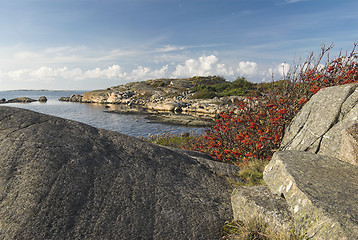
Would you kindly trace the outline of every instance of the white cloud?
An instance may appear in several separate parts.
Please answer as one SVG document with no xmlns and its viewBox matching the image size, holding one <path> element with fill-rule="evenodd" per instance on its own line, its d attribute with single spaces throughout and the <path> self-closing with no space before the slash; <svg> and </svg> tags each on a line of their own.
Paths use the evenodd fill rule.
<svg viewBox="0 0 358 240">
<path fill-rule="evenodd" d="M 186 48 L 182 46 L 166 45 L 164 46 L 156 49 L 156 52 L 167 52 L 176 51 L 183 50 Z"/>
<path fill-rule="evenodd" d="M 239 76 L 244 76 L 250 81 L 257 82 L 263 79 L 271 79 L 272 72 L 277 79 L 288 73 L 289 68 L 289 64 L 285 63 L 271 66 L 264 66 L 252 61 L 228 62 L 224 62 L 215 55 L 205 55 L 195 58 L 186 58 L 185 55 L 172 55 L 170 64 L 161 64 L 157 62 L 154 67 L 150 67 L 143 64 L 133 69 L 128 66 L 122 66 L 118 64 L 112 64 L 106 67 L 96 67 L 85 69 L 79 64 L 70 64 L 66 67 L 61 66 L 57 67 L 58 64 L 50 64 L 37 67 L 32 67 L 10 70 L 1 69 L 0 72 L 1 89 L 14 89 L 25 86 L 31 88 L 42 88 L 46 87 L 60 89 L 70 88 L 68 84 L 79 89 L 93 89 L 115 85 L 123 84 L 132 81 L 141 81 L 149 79 L 164 78 L 176 78 L 198 76 L 207 76 L 212 75 L 222 76 L 229 80 L 233 80 Z M 46 52 L 54 52 L 56 56 L 61 52 L 72 51 L 72 48 L 64 47 L 63 48 L 47 49 Z M 31 54 L 23 54 L 22 57 L 26 57 L 31 56 Z M 99 61 L 98 64 L 103 66 L 103 62 Z M 69 56 L 65 54 L 64 58 Z M 113 51 L 112 54 L 117 54 Z"/>
<path fill-rule="evenodd" d="M 121 68 L 119 65 L 114 65 L 104 69 L 97 68 L 84 72 L 83 74 L 81 73 L 82 76 L 80 80 L 83 80 L 87 78 L 92 78 L 92 79 L 96 78 L 101 79 L 101 78 L 112 79 L 118 79 L 122 78 L 126 76 L 126 73 L 121 71 L 123 70 Z"/>
<path fill-rule="evenodd" d="M 196 60 L 197 59 L 189 59 L 185 61 L 184 65 L 177 65 L 175 70 L 171 75 L 171 76 L 176 77 L 185 77 L 199 75 L 203 76 L 204 75 L 213 75 L 213 74 L 218 67 L 223 71 L 223 66 L 219 64 L 217 64 L 218 62 L 218 58 L 214 55 L 207 56 L 203 55 Z"/>
<path fill-rule="evenodd" d="M 136 69 L 132 70 L 131 76 L 130 79 L 143 79 L 143 77 L 147 76 L 150 71 L 150 68 L 141 66 L 140 66 Z"/>
<path fill-rule="evenodd" d="M 144 80 L 155 78 L 161 78 L 168 77 L 167 75 L 168 69 L 168 65 L 166 65 L 156 70 L 152 70 L 151 68 L 147 67 L 140 66 L 136 69 L 132 70 L 131 74 L 128 74 L 126 78 L 126 79 L 131 81 Z"/>
<path fill-rule="evenodd" d="M 175 71 L 170 75 L 173 77 L 186 77 L 198 75 L 204 76 L 207 75 L 216 75 L 223 76 L 229 79 L 235 78 L 239 76 L 254 76 L 260 74 L 258 68 L 257 63 L 248 61 L 244 62 L 244 61 L 239 62 L 236 66 L 234 65 L 227 65 L 219 61 L 219 59 L 214 55 L 207 56 L 203 55 L 197 59 L 192 59 L 186 60 L 183 65 L 177 65 Z"/>
<path fill-rule="evenodd" d="M 168 69 L 168 65 L 166 65 L 164 66 L 158 70 L 156 70 L 152 72 L 152 76 L 155 78 L 159 78 L 164 77 L 167 75 Z"/>
<path fill-rule="evenodd" d="M 226 76 L 234 76 L 235 74 L 235 72 L 234 72 L 232 67 L 228 67 L 228 69 L 225 64 L 221 63 L 220 63 L 216 65 L 216 73 L 213 75 Z"/>
<path fill-rule="evenodd" d="M 245 62 L 240 62 L 237 69 L 237 72 L 242 75 L 252 75 L 257 74 L 257 63 L 253 62 L 248 62 L 249 61 Z"/>
<path fill-rule="evenodd" d="M 97 68 L 85 71 L 79 68 L 70 69 L 66 67 L 60 68 L 41 67 L 38 69 L 33 70 L 29 69 L 23 69 L 12 71 L 6 73 L 2 73 L 0 76 L 2 80 L 23 81 L 27 82 L 30 81 L 36 81 L 45 82 L 59 80 L 63 79 L 79 81 L 89 79 L 109 79 L 118 80 L 122 78 L 126 77 L 127 73 L 121 71 L 121 67 L 117 65 L 114 65 L 104 69 Z"/>
</svg>

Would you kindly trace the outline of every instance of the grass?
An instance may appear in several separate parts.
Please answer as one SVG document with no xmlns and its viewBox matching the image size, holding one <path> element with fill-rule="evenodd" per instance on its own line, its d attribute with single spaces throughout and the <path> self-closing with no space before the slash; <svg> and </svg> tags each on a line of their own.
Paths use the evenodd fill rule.
<svg viewBox="0 0 358 240">
<path fill-rule="evenodd" d="M 222 232 L 222 239 L 231 240 L 301 240 L 306 239 L 306 236 L 300 232 L 296 231 L 292 225 L 290 229 L 285 230 L 279 229 L 273 229 L 264 219 L 260 218 L 254 218 L 247 221 L 236 221 L 228 223 L 223 227 Z"/>
<path fill-rule="evenodd" d="M 245 164 L 241 165 L 238 174 L 239 177 L 244 180 L 245 184 L 242 185 L 246 186 L 251 186 L 264 185 L 266 184 L 263 178 L 263 171 L 268 163 L 269 162 L 258 159 L 252 159 Z"/>
<path fill-rule="evenodd" d="M 182 133 L 181 135 L 177 135 L 169 133 L 165 133 L 163 134 L 153 135 L 147 136 L 149 137 L 143 140 L 145 140 L 152 143 L 164 146 L 172 147 L 180 149 L 183 147 L 181 146 L 186 146 L 190 141 L 196 138 L 196 136 L 194 136 L 189 133 Z"/>
</svg>

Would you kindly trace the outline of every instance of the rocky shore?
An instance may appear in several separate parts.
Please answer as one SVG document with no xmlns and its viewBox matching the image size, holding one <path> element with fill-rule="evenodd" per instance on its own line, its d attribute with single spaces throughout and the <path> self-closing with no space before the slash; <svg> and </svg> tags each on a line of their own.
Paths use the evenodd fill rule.
<svg viewBox="0 0 358 240">
<path fill-rule="evenodd" d="M 69 97 L 65 97 L 58 99 L 62 101 L 105 104 L 108 112 L 124 114 L 147 114 L 149 119 L 158 122 L 192 126 L 207 126 L 211 124 L 216 115 L 223 111 L 233 110 L 235 106 L 235 100 L 244 98 L 240 96 L 226 97 L 207 99 L 195 99 L 192 88 L 203 84 L 208 85 L 224 83 L 226 81 L 218 77 L 195 77 L 184 79 L 159 79 L 136 82 L 109 88 L 102 90 L 96 90 L 84 93 L 83 95 L 73 95 Z"/>
<path fill-rule="evenodd" d="M 33 98 L 24 97 L 20 97 L 8 100 L 4 99 L 6 98 L 0 99 L 0 103 L 29 103 L 38 101 L 41 102 L 47 102 L 47 98 L 44 96 L 42 96 L 37 99 L 39 100 L 31 99 Z"/>
</svg>

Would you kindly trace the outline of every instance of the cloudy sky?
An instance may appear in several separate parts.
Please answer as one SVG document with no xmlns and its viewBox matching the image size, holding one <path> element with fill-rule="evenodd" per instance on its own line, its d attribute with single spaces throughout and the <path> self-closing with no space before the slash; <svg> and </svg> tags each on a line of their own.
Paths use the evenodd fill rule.
<svg viewBox="0 0 358 240">
<path fill-rule="evenodd" d="M 200 75 L 220 75 L 231 81 L 242 75 L 252 82 L 270 81 L 272 71 L 278 80 L 283 70 L 288 70 L 288 66 L 301 57 L 305 58 L 311 51 L 319 52 L 322 45 L 334 43 L 335 47 L 332 54 L 352 49 L 354 42 L 358 41 L 358 0 L 352 0 L 115 0 L 0 0 L 0 90 L 21 89 L 79 89 L 86 90 L 104 88 L 134 81 L 165 77 L 176 78 Z"/>
</svg>

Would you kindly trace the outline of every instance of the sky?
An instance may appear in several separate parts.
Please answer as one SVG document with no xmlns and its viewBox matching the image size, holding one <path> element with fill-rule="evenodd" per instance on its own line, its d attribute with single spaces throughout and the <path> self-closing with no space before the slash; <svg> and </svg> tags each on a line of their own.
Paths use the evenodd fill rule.
<svg viewBox="0 0 358 240">
<path fill-rule="evenodd" d="M 0 0 L 0 90 L 31 89 L 70 90 L 83 90 L 102 89 L 130 82 L 161 78 L 180 78 L 196 76 L 222 76 L 231 81 L 242 76 L 252 82 L 272 81 L 272 74 L 275 80 L 279 80 L 286 71 L 301 59 L 305 59 L 312 51 L 318 53 L 323 45 L 335 44 L 331 55 L 338 55 L 340 51 L 350 52 L 358 38 L 358 0 L 154 0 Z"/>
</svg>

